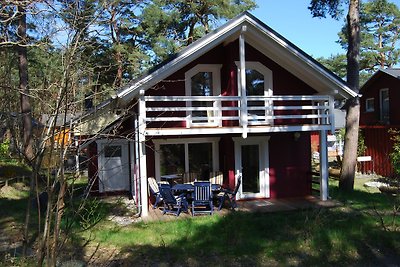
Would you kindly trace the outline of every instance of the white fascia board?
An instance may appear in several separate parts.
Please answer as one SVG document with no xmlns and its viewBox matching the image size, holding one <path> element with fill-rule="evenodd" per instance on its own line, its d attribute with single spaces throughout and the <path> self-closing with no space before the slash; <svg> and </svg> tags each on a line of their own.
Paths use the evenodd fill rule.
<svg viewBox="0 0 400 267">
<path fill-rule="evenodd" d="M 313 75 L 313 78 L 318 78 L 323 83 L 327 85 L 337 87 L 341 92 L 339 94 L 347 98 L 357 96 L 357 94 L 347 86 L 339 81 L 318 65 L 305 56 L 296 49 L 273 33 L 261 25 L 257 22 L 249 18 L 249 23 L 254 27 L 249 27 L 247 34 L 251 34 L 247 40 L 251 40 L 256 41 L 253 43 L 259 43 L 266 48 L 263 52 L 272 48 L 279 51 L 279 53 L 273 53 L 273 51 L 270 51 L 269 56 L 274 55 L 277 60 L 278 64 L 282 63 L 277 56 L 284 56 L 286 61 L 292 64 L 286 64 L 286 69 L 293 71 L 298 71 L 302 78 L 307 77 L 308 72 L 315 72 L 319 75 Z M 269 43 L 272 46 L 265 47 L 265 42 L 260 42 L 260 36 L 259 32 L 264 33 L 262 39 L 269 39 L 273 41 Z M 322 76 L 326 78 L 326 81 L 323 81 L 318 77 Z M 299 66 L 302 68 L 292 66 L 293 63 L 295 63 Z M 305 69 L 304 66 L 309 66 L 309 68 Z M 253 35 L 256 38 L 252 38 Z"/>
<path fill-rule="evenodd" d="M 126 101 L 130 101 L 134 96 L 138 94 L 138 88 L 146 90 L 174 73 L 184 67 L 191 62 L 220 44 L 230 35 L 240 32 L 242 22 L 244 21 L 244 16 L 241 20 L 229 23 L 213 32 L 207 37 L 197 43 L 194 43 L 185 50 L 175 58 L 159 69 L 147 75 L 137 82 L 124 90 L 118 94 L 118 97 Z"/>
<path fill-rule="evenodd" d="M 325 82 L 328 89 L 333 86 L 339 89 L 340 94 L 347 98 L 358 95 L 348 87 L 338 81 L 328 73 L 306 57 L 296 49 L 253 19 L 249 15 L 244 15 L 229 22 L 198 41 L 189 46 L 185 49 L 174 59 L 169 62 L 165 65 L 144 77 L 116 95 L 124 102 L 128 102 L 137 95 L 139 89 L 145 90 L 153 86 L 182 68 L 197 58 L 228 39 L 228 38 L 240 33 L 240 30 L 243 25 L 251 26 L 246 35 L 253 36 L 259 39 L 257 42 L 261 44 L 264 48 L 269 49 L 265 45 L 264 40 L 271 40 L 270 45 L 282 55 L 287 58 L 275 58 L 280 65 L 282 60 L 286 60 L 287 64 L 288 70 L 293 71 L 300 69 L 302 72 L 296 73 L 303 78 L 307 77 L 306 73 L 310 72 L 314 73 L 313 78 L 319 78 L 322 74 L 329 82 Z M 300 67 L 289 68 L 294 63 Z M 267 53 L 269 57 L 273 50 Z M 307 64 L 310 68 L 304 69 Z M 260 52 L 266 53 L 265 50 Z"/>
</svg>

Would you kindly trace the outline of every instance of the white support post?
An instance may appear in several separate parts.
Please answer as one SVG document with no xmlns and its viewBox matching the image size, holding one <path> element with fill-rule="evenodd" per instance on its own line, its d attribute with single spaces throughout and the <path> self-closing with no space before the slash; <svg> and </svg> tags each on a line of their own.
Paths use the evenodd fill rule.
<svg viewBox="0 0 400 267">
<path fill-rule="evenodd" d="M 319 143 L 320 151 L 320 196 L 321 200 L 325 201 L 327 200 L 329 195 L 328 190 L 328 162 L 327 141 L 327 130 L 321 130 L 320 133 L 320 141 Z"/>
<path fill-rule="evenodd" d="M 245 42 L 244 33 L 247 29 L 245 25 L 244 27 L 243 25 L 241 33 L 239 37 L 239 50 L 240 66 L 239 71 L 240 87 L 239 89 L 241 93 L 241 124 L 243 128 L 243 132 L 242 134 L 243 138 L 247 138 L 247 129 L 248 123 L 247 108 L 246 87 L 245 56 Z"/>
<path fill-rule="evenodd" d="M 146 153 L 145 132 L 146 126 L 146 122 L 145 120 L 146 116 L 146 112 L 145 108 L 146 108 L 144 96 L 145 93 L 144 90 L 140 90 L 139 107 L 139 119 L 138 117 L 139 125 L 138 137 L 139 143 L 138 145 L 139 149 L 139 160 L 140 164 L 139 168 L 140 172 L 141 196 L 142 211 L 141 216 L 146 217 L 148 216 L 148 197 L 147 172 Z"/>
</svg>

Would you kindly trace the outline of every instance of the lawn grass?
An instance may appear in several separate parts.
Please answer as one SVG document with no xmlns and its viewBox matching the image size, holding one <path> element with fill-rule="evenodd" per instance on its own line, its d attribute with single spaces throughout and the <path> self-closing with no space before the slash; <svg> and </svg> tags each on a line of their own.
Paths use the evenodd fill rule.
<svg viewBox="0 0 400 267">
<path fill-rule="evenodd" d="M 109 212 L 120 207 L 121 203 L 111 204 L 93 199 L 87 213 L 77 219 L 69 235 L 69 240 L 64 251 L 67 258 L 86 260 L 92 255 L 91 264 L 96 265 L 112 261 L 128 266 L 275 266 L 381 266 L 400 262 L 400 223 L 399 216 L 395 216 L 394 225 L 392 215 L 393 199 L 381 193 L 376 189 L 368 189 L 363 186 L 365 180 L 356 179 L 354 192 L 347 194 L 339 193 L 336 180 L 330 180 L 330 196 L 343 202 L 342 206 L 329 209 L 312 209 L 287 212 L 261 213 L 230 212 L 225 215 L 203 216 L 192 218 L 185 218 L 164 222 L 141 222 L 122 227 L 106 219 Z M 14 197 L 0 197 L 0 226 L 4 229 L 13 225 L 9 222 L 22 223 L 26 204 L 26 195 L 22 194 Z M 64 223 L 71 222 L 72 216 L 67 209 Z M 85 231 L 81 229 L 94 222 L 97 224 Z"/>
<path fill-rule="evenodd" d="M 308 266 L 379 265 L 400 261 L 400 232 L 398 228 L 389 228 L 385 230 L 382 226 L 380 217 L 374 213 L 374 207 L 381 212 L 385 212 L 383 218 L 389 224 L 389 215 L 392 208 L 392 200 L 379 192 L 370 192 L 361 185 L 361 181 L 356 181 L 356 191 L 346 195 L 339 193 L 337 189 L 337 182 L 332 181 L 331 195 L 344 201 L 344 205 L 338 208 L 269 213 L 253 213 L 235 212 L 222 216 L 206 216 L 163 222 L 139 223 L 121 227 L 108 222 L 100 224 L 93 229 L 96 243 L 121 251 L 116 257 L 126 264 L 162 265 L 163 264 L 200 266 L 207 265 L 220 266 L 237 265 L 255 266 L 260 265 Z M 400 223 L 397 215 L 396 224 Z"/>
</svg>

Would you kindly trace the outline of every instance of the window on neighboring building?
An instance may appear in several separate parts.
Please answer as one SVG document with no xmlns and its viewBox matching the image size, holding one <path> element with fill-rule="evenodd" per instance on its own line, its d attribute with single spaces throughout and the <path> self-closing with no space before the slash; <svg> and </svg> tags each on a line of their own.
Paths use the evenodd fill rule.
<svg viewBox="0 0 400 267">
<path fill-rule="evenodd" d="M 389 117 L 389 89 L 385 88 L 380 90 L 380 120 L 383 122 L 388 123 L 390 118 Z"/>
<path fill-rule="evenodd" d="M 374 110 L 374 98 L 368 98 L 367 100 L 366 98 L 366 102 L 365 111 L 368 112 L 373 112 Z"/>
<path fill-rule="evenodd" d="M 221 65 L 211 64 L 199 64 L 185 73 L 185 78 L 186 96 L 216 96 L 220 94 L 220 71 Z M 195 120 L 191 123 L 196 124 L 204 124 L 215 123 L 219 121 L 215 119 L 211 119 L 211 117 L 218 117 L 221 113 L 213 111 L 200 110 L 198 111 L 192 111 L 187 113 L 193 117 L 201 117 L 205 119 L 199 120 Z M 198 107 L 212 107 L 216 105 L 215 101 L 193 101 L 187 103 L 187 106 Z"/>
</svg>

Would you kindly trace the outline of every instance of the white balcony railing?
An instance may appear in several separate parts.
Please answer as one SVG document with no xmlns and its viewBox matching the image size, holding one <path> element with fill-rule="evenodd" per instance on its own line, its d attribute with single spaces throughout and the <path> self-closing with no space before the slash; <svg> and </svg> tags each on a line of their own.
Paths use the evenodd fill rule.
<svg viewBox="0 0 400 267">
<path fill-rule="evenodd" d="M 193 128 L 196 127 L 222 127 L 239 126 L 243 127 L 260 126 L 297 125 L 309 124 L 329 126 L 333 128 L 333 98 L 330 96 L 314 95 L 306 96 L 249 96 L 245 97 L 235 96 L 143 96 L 140 101 L 144 101 L 140 105 L 145 108 L 145 112 L 141 112 L 142 120 L 146 123 L 146 127 L 156 127 L 160 128 L 177 127 Z"/>
</svg>

